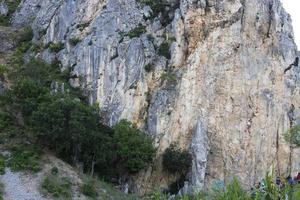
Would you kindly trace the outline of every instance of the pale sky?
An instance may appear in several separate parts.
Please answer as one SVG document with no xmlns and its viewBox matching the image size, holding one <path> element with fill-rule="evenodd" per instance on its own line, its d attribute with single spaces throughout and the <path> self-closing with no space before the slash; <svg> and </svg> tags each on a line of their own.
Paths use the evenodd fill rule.
<svg viewBox="0 0 300 200">
<path fill-rule="evenodd" d="M 298 47 L 298 52 L 300 49 L 300 0 L 281 0 L 281 3 L 282 1 L 284 7 L 286 10 L 291 16 L 293 22 L 293 26 L 294 30 L 295 41 Z"/>
</svg>

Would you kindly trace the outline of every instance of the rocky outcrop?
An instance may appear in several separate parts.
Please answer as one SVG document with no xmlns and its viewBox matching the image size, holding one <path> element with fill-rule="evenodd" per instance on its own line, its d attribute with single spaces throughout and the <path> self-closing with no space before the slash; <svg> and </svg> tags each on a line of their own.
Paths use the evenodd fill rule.
<svg viewBox="0 0 300 200">
<path fill-rule="evenodd" d="M 55 57 L 59 59 L 65 67 L 72 66 L 74 77 L 71 83 L 78 83 L 81 79 L 80 85 L 89 94 L 91 103 L 98 102 L 108 125 L 113 125 L 122 118 L 126 118 L 134 122 L 154 138 L 158 151 L 155 163 L 148 170 L 135 177 L 131 189 L 143 193 L 153 190 L 157 186 L 166 187 L 174 180 L 163 172 L 160 161 L 162 152 L 172 143 L 177 142 L 181 147 L 190 149 L 194 156 L 193 165 L 190 175 L 189 191 L 197 191 L 220 180 L 225 182 L 235 175 L 239 176 L 245 186 L 251 186 L 274 167 L 279 173 L 284 175 L 299 169 L 298 152 L 292 150 L 283 139 L 283 133 L 297 122 L 296 118 L 299 114 L 299 65 L 295 62 L 299 56 L 294 40 L 290 17 L 283 9 L 279 0 L 196 0 L 166 1 L 168 15 L 152 17 L 154 12 L 150 7 L 133 0 L 64 0 L 24 0 L 15 14 L 11 24 L 17 28 L 31 23 L 35 34 L 35 42 L 50 43 L 63 42 L 65 48 L 54 54 L 46 50 L 39 55 L 49 61 Z M 162 52 L 168 51 L 168 44 L 170 44 L 171 57 Z M 171 20 L 162 20 L 169 16 Z M 69 41 L 76 39 L 76 44 Z"/>
</svg>

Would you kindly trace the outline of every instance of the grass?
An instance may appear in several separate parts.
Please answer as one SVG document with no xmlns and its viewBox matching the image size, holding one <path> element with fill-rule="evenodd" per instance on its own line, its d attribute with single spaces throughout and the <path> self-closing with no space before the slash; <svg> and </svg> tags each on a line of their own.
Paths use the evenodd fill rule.
<svg viewBox="0 0 300 200">
<path fill-rule="evenodd" d="M 55 175 L 51 174 L 47 176 L 46 176 L 41 185 L 41 190 L 44 195 L 52 197 L 54 199 L 71 199 L 72 197 L 72 185 L 71 181 L 68 178 L 64 177 L 60 177 L 59 175 Z"/>
<path fill-rule="evenodd" d="M 93 199 L 97 199 L 96 198 L 98 195 L 98 193 L 96 185 L 96 181 L 94 179 L 90 178 L 84 182 L 80 189 L 81 189 L 82 194 L 84 194 L 84 195 L 89 197 Z"/>
<path fill-rule="evenodd" d="M 81 185 L 80 189 L 82 193 L 83 194 L 91 199 L 116 200 L 141 200 L 141 198 L 139 198 L 135 195 L 131 194 L 126 194 L 117 189 L 114 185 L 100 180 L 97 178 L 85 175 L 80 179 L 84 180 L 84 181 L 83 185 Z"/>
</svg>

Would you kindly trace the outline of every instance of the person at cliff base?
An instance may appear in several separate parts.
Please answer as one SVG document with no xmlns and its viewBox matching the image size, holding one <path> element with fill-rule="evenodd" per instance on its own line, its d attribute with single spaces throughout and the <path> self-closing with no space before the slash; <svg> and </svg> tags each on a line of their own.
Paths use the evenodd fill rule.
<svg viewBox="0 0 300 200">
<path fill-rule="evenodd" d="M 299 184 L 300 183 L 300 171 L 296 177 L 296 180 Z"/>
</svg>

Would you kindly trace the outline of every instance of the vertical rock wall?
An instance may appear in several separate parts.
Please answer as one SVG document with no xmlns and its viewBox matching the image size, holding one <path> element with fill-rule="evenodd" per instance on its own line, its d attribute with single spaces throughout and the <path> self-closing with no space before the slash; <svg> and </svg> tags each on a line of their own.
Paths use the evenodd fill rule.
<svg viewBox="0 0 300 200">
<path fill-rule="evenodd" d="M 299 67 L 294 60 L 299 56 L 294 42 L 290 16 L 284 11 L 279 0 L 196 0 L 166 1 L 170 4 L 180 3 L 172 13 L 173 22 L 162 25 L 158 17 L 153 20 L 149 19 L 152 9 L 133 0 L 60 0 L 24 0 L 12 19 L 13 26 L 18 27 L 31 23 L 34 30 L 36 42 L 64 42 L 65 48 L 53 56 L 47 49 L 39 55 L 47 59 L 59 58 L 65 67 L 69 66 L 73 68 L 74 84 L 82 80 L 80 85 L 89 93 L 91 103 L 99 103 L 108 124 L 113 125 L 122 118 L 126 118 L 136 123 L 150 135 L 154 137 L 158 152 L 155 162 L 149 169 L 135 177 L 131 189 L 141 193 L 148 192 L 158 186 L 166 187 L 174 180 L 164 173 L 161 166 L 161 154 L 171 143 L 176 142 L 182 147 L 190 149 L 194 157 L 189 186 L 190 191 L 199 190 L 220 180 L 226 181 L 234 175 L 239 176 L 245 186 L 250 186 L 274 167 L 281 175 L 299 170 L 298 151 L 290 153 L 291 149 L 283 140 L 283 133 L 297 122 L 296 118 L 299 114 Z M 158 48 L 164 42 L 171 43 L 171 60 L 159 54 Z M 136 28 L 141 26 L 145 27 L 146 32 L 131 38 L 128 33 Z M 74 46 L 68 41 L 73 38 L 79 39 L 79 43 Z"/>
</svg>

